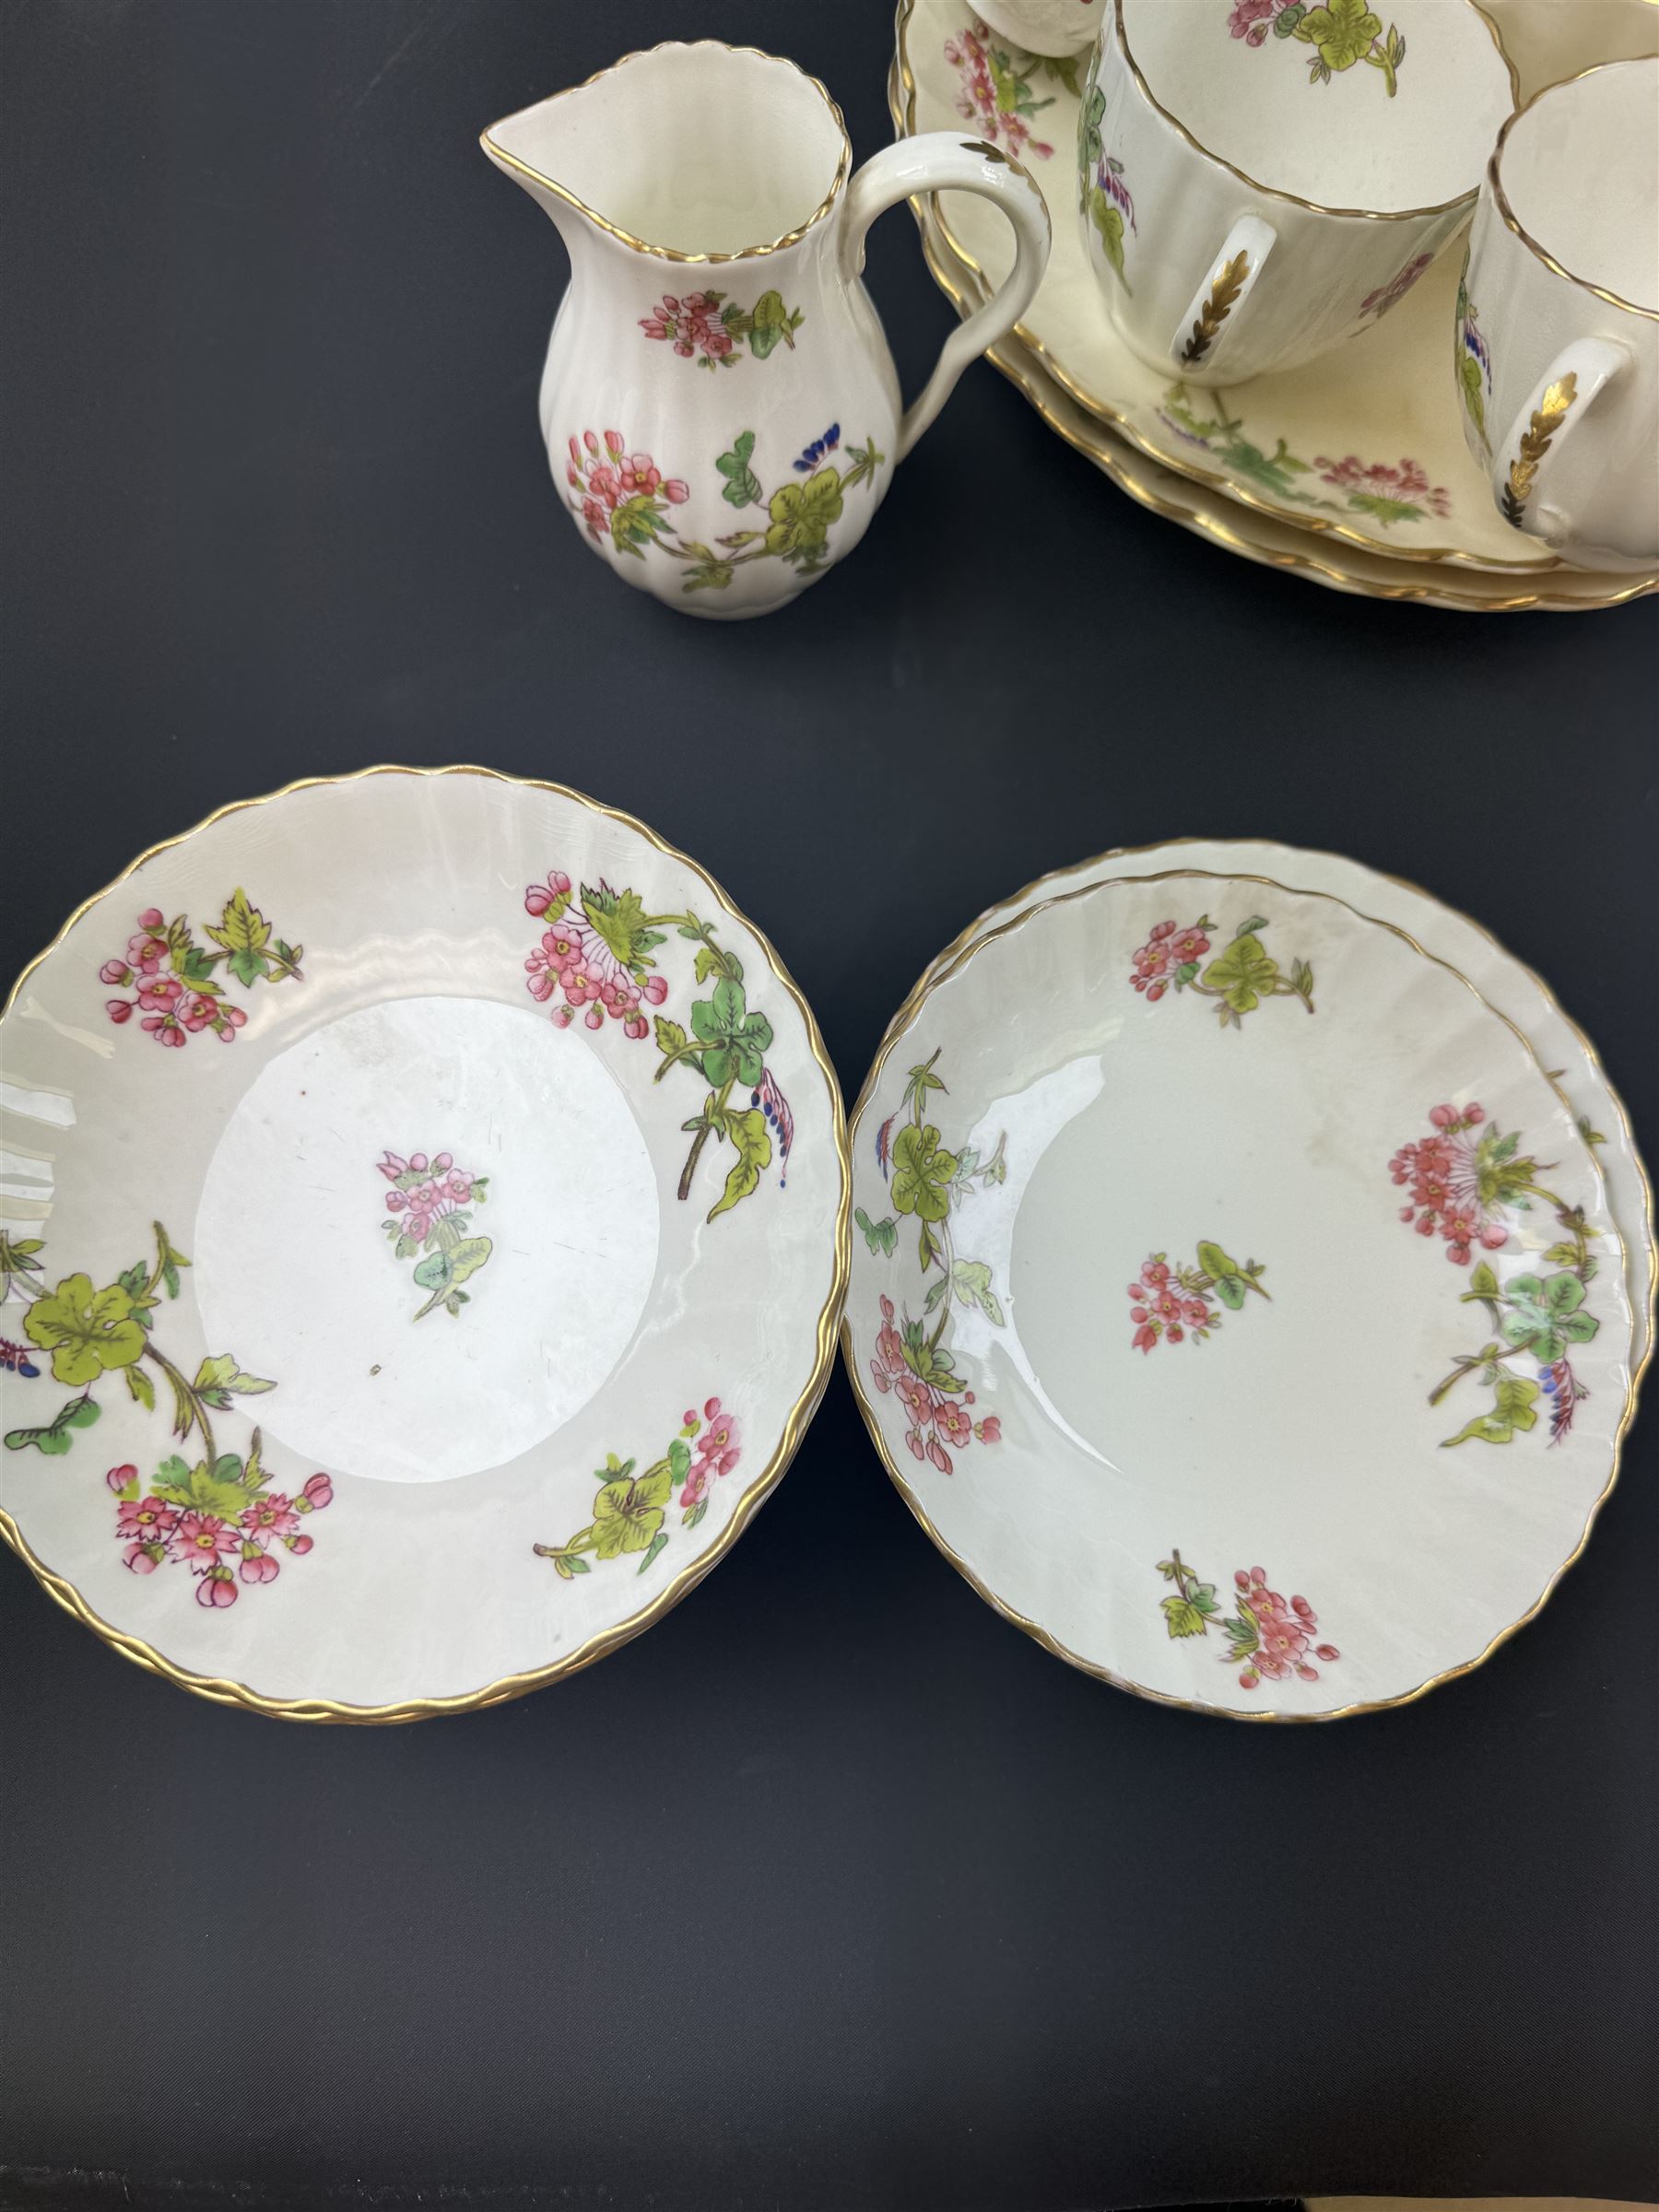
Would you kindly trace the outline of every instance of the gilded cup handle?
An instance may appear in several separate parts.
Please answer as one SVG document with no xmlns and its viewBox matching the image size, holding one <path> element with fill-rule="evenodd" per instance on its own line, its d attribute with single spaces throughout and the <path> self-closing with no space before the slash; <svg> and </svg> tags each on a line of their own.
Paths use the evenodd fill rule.
<svg viewBox="0 0 1659 2212">
<path fill-rule="evenodd" d="M 1631 357 L 1621 344 L 1600 337 L 1582 337 L 1564 347 L 1533 388 L 1492 462 L 1492 489 L 1501 515 L 1514 526 L 1555 547 L 1567 546 L 1578 535 L 1571 515 L 1548 497 L 1548 487 L 1562 451 L 1600 394 L 1630 368 Z"/>
<path fill-rule="evenodd" d="M 1214 380 L 1218 357 L 1236 332 L 1239 315 L 1278 240 L 1276 230 L 1259 216 L 1252 214 L 1241 217 L 1233 226 L 1176 329 L 1168 349 L 1172 364 L 1181 375 L 1198 383 Z"/>
</svg>

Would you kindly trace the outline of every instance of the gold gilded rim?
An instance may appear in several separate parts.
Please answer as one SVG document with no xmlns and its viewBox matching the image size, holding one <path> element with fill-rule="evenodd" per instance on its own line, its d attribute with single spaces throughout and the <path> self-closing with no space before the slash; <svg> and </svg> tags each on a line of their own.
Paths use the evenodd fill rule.
<svg viewBox="0 0 1659 2212">
<path fill-rule="evenodd" d="M 1500 171 L 1501 159 L 1512 130 L 1545 99 L 1613 68 L 1644 67 L 1655 73 L 1655 85 L 1659 88 L 1659 56 L 1640 56 L 1618 61 L 1599 63 L 1538 90 L 1509 117 L 1500 133 L 1487 171 L 1493 202 L 1505 226 L 1535 256 L 1558 276 L 1617 309 L 1651 322 L 1659 322 L 1659 309 L 1638 304 L 1574 273 L 1559 261 L 1520 223 L 1505 193 Z"/>
<path fill-rule="evenodd" d="M 1309 535 L 1337 539 L 1389 561 L 1468 568 L 1483 572 L 1542 573 L 1566 566 L 1556 554 L 1520 555 L 1508 559 L 1479 557 L 1455 547 L 1396 547 L 1331 519 L 1295 514 L 1268 501 L 1220 471 L 1198 469 L 1185 455 L 1156 447 L 1125 410 L 1080 383 L 1026 322 L 1016 323 L 1010 336 L 1069 400 L 1157 465 L 1194 483 L 1216 488 L 1231 502 Z M 924 227 L 924 251 L 936 283 L 964 315 L 989 297 L 988 288 L 970 299 L 942 266 L 926 225 L 932 223 L 954 260 L 981 288 L 987 286 L 982 267 L 949 229 L 936 192 L 924 202 L 912 196 L 912 208 Z M 900 136 L 914 136 L 918 88 L 908 52 L 907 29 L 919 0 L 899 0 L 896 21 L 896 52 L 888 84 L 889 111 Z M 1659 571 L 1643 584 L 1602 600 L 1518 598 L 1497 604 L 1494 611 L 1514 611 L 1537 606 L 1573 606 L 1618 604 L 1659 584 Z M 1253 558 L 1283 567 L 1299 566 L 1336 578 L 1346 571 L 1258 552 Z M 1349 578 L 1349 587 L 1369 596 L 1427 597 L 1428 593 L 1386 590 Z M 1009 366 L 1005 340 L 987 350 L 992 360 L 1016 382 L 1025 382 Z M 1035 402 L 1052 426 L 1080 450 L 1094 453 Z M 1207 532 L 1234 550 L 1244 550 L 1247 544 L 1215 530 Z M 1132 494 L 1159 512 L 1173 512 L 1125 482 Z M 1469 606 L 1494 606 L 1492 601 L 1469 599 Z"/>
<path fill-rule="evenodd" d="M 773 55 L 758 47 L 732 45 L 715 39 L 692 41 L 666 41 L 652 48 L 634 51 L 580 82 L 531 105 L 541 108 L 586 89 L 629 65 L 665 53 L 714 51 L 758 59 L 791 70 L 821 97 L 841 137 L 841 156 L 828 194 L 802 224 L 771 241 L 729 252 L 690 253 L 650 243 L 611 221 L 562 185 L 503 148 L 491 135 L 532 110 L 520 110 L 493 123 L 481 133 L 479 143 L 488 158 L 547 190 L 629 250 L 677 265 L 714 265 L 767 256 L 796 244 L 827 216 L 838 199 L 850 174 L 852 149 L 842 113 L 824 84 L 788 57 Z"/>
<path fill-rule="evenodd" d="M 1036 1621 L 1022 1615 L 997 1595 L 935 1526 L 888 1444 L 861 1377 L 850 1314 L 843 1314 L 841 1332 L 843 1362 L 872 1441 L 906 1504 L 932 1542 L 993 1609 L 1058 1658 L 1085 1673 L 1154 1703 L 1254 1724 L 1324 1723 L 1411 1704 L 1442 1684 L 1473 1672 L 1540 1612 L 1564 1575 L 1582 1555 L 1620 1471 L 1624 1441 L 1635 1415 L 1641 1378 L 1653 1355 L 1653 1344 L 1629 1371 L 1624 1404 L 1614 1437 L 1606 1480 L 1588 1507 L 1580 1538 L 1528 1607 L 1492 1637 L 1477 1654 L 1392 1698 L 1362 1701 L 1320 1712 L 1243 1712 L 1152 1689 L 1076 1653 Z M 856 1147 L 865 1116 L 891 1053 L 935 992 L 986 947 L 1056 906 L 1106 894 L 1124 885 L 1142 886 L 1175 878 L 1248 883 L 1334 905 L 1406 942 L 1413 950 L 1453 976 L 1480 1006 L 1510 1030 L 1543 1078 L 1568 1103 L 1524 1032 L 1450 962 L 1429 951 L 1408 932 L 1329 893 L 1292 888 L 1253 872 L 1227 873 L 1178 867 L 1142 876 L 1118 877 L 1054 896 L 990 928 L 972 924 L 924 973 L 889 1023 L 850 1118 L 850 1141 Z M 1651 1189 L 1641 1171 L 1644 1199 L 1642 1231 L 1651 1283 L 1659 1262 L 1654 1251 Z M 1630 1304 L 1628 1253 L 1624 1234 L 1609 1205 L 1607 1209 L 1626 1300 Z M 1595 1180 L 1606 1192 L 1606 1176 L 1593 1147 L 1578 1136 Z M 987 912 L 1006 912 L 1011 900 Z"/>
<path fill-rule="evenodd" d="M 681 1570 L 648 1606 L 544 1666 L 500 1678 L 476 1690 L 441 1699 L 412 1699 L 371 1707 L 322 1699 L 274 1700 L 229 1678 L 199 1675 L 171 1661 L 142 1639 L 104 1621 L 66 1577 L 46 1567 L 29 1546 L 13 1516 L 0 1507 L 0 1535 L 17 1551 L 54 1601 L 126 1658 L 182 1688 L 221 1704 L 239 1705 L 278 1718 L 322 1723 L 387 1724 L 477 1710 L 500 1703 L 582 1670 L 641 1633 L 679 1602 L 726 1554 L 786 1471 L 827 1385 L 850 1273 L 852 1162 L 841 1090 L 811 1008 L 769 939 L 700 865 L 635 817 L 549 780 L 519 777 L 472 763 L 429 769 L 381 763 L 347 775 L 301 777 L 276 791 L 221 806 L 184 831 L 154 843 L 73 912 L 43 950 L 27 963 L 12 987 L 0 1019 L 9 1016 L 28 981 L 85 916 L 150 861 L 229 817 L 268 805 L 302 790 L 359 782 L 376 776 L 474 776 L 556 795 L 629 830 L 702 883 L 719 908 L 759 944 L 774 978 L 797 1009 L 828 1091 L 841 1184 L 830 1291 L 817 1319 L 815 1365 L 761 1476 L 741 1497 L 727 1526 L 705 1553 Z"/>
<path fill-rule="evenodd" d="M 1124 17 L 1124 0 L 1112 0 L 1112 14 L 1117 47 L 1135 82 L 1147 101 L 1193 149 L 1255 191 L 1319 215 L 1382 222 L 1414 219 L 1446 213 L 1473 203 L 1478 189 L 1478 180 L 1465 191 L 1439 204 L 1400 210 L 1383 210 L 1324 206 L 1283 188 L 1265 183 L 1204 144 L 1154 93 L 1129 45 Z M 1478 0 L 1463 1 L 1483 21 L 1509 78 L 1512 110 L 1520 99 L 1520 78 L 1496 23 Z"/>
<path fill-rule="evenodd" d="M 987 349 L 986 359 L 1020 390 L 1048 427 L 1097 466 L 1140 505 L 1256 564 L 1303 574 L 1327 587 L 1381 600 L 1406 601 L 1485 614 L 1544 609 L 1578 612 L 1623 605 L 1659 590 L 1659 571 L 1593 596 L 1539 590 L 1503 597 L 1458 590 L 1449 582 L 1382 584 L 1313 554 L 1273 549 L 1230 529 L 1218 519 L 1157 489 L 1134 474 L 1130 464 L 1138 453 L 1181 483 L 1216 490 L 1230 506 L 1240 506 L 1300 533 L 1309 527 L 1236 492 L 1222 479 L 1196 474 L 1112 428 L 1057 386 L 1058 379 L 1034 357 L 1041 345 L 1018 332 Z M 911 199 L 930 274 L 962 315 L 982 303 L 958 286 L 934 232 L 946 229 L 935 209 Z M 900 130 L 905 129 L 900 101 L 900 58 L 896 55 L 888 84 L 890 108 Z M 1400 559 L 1362 539 L 1359 547 L 1382 561 Z M 1524 565 L 1535 572 L 1566 568 L 1553 559 Z M 1447 565 L 1470 566 L 1462 556 L 1452 555 Z M 1062 416 L 1055 400 L 1077 412 Z"/>
</svg>

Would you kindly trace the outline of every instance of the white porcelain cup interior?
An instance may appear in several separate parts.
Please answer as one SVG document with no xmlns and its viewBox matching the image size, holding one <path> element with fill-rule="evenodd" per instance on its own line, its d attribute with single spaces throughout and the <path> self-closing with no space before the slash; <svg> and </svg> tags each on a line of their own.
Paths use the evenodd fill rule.
<svg viewBox="0 0 1659 2212">
<path fill-rule="evenodd" d="M 1380 48 L 1397 32 L 1405 54 L 1391 75 L 1361 53 L 1340 60 L 1358 41 L 1327 49 L 1339 59 L 1327 81 L 1310 81 L 1320 47 L 1272 27 L 1287 10 L 1273 0 L 1236 0 L 1230 17 L 1223 0 L 1121 0 L 1127 47 L 1154 97 L 1204 148 L 1265 187 L 1324 206 L 1386 213 L 1437 206 L 1477 190 L 1495 138 L 1513 105 L 1510 69 L 1490 21 L 1473 0 L 1373 0 Z M 1298 18 L 1326 11 L 1297 8 Z"/>
<path fill-rule="evenodd" d="M 1659 61 L 1636 61 L 1594 70 L 1572 82 L 1551 88 L 1513 122 L 1494 161 L 1494 176 L 1515 220 L 1534 244 L 1571 276 L 1648 312 L 1659 310 Z"/>
<path fill-rule="evenodd" d="M 664 45 L 634 55 L 597 77 L 493 125 L 490 136 L 506 154 L 559 185 L 603 222 L 650 247 L 676 253 L 734 255 L 769 245 L 806 227 L 830 196 L 851 156 L 842 120 L 822 87 L 786 60 L 711 42 Z"/>
</svg>

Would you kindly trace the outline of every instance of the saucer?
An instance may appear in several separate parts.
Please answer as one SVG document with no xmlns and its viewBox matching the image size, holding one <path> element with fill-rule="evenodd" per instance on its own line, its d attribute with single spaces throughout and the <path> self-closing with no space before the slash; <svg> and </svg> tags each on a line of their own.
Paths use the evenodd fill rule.
<svg viewBox="0 0 1659 2212">
<path fill-rule="evenodd" d="M 1175 472 L 1144 453 L 1064 394 L 1020 340 L 1012 336 L 989 349 L 987 358 L 1022 391 L 1046 423 L 1136 502 L 1233 555 L 1346 594 L 1463 612 L 1580 611 L 1623 604 L 1659 590 L 1659 579 L 1631 578 L 1557 566 L 1523 574 L 1393 559 L 1310 531 L 1234 500 L 1223 487 Z M 965 312 L 974 303 L 951 263 L 926 203 L 912 203 L 922 232 L 924 256 L 936 281 Z"/>
<path fill-rule="evenodd" d="M 576 1670 L 649 1625 L 726 1552 L 786 1467 L 826 1381 L 847 1269 L 848 1157 L 840 1094 L 812 1015 L 767 942 L 706 873 L 640 823 L 564 789 L 468 768 L 314 781 L 233 807 L 147 853 L 83 908 L 17 982 L 0 1032 L 0 1111 L 8 1170 L 0 1203 L 0 1529 L 64 1606 L 137 1662 L 207 1696 L 298 1718 L 392 1720 L 487 1704 Z"/>
<path fill-rule="evenodd" d="M 1457 971 L 1402 931 L 1321 893 L 1188 868 L 1105 882 L 1053 898 L 979 935 L 922 986 L 889 1030 L 853 1120 L 856 1239 L 844 1336 L 853 1382 L 889 1472 L 935 1542 L 994 1606 L 1073 1664 L 1154 1699 L 1243 1717 L 1322 1718 L 1404 1702 L 1475 1665 L 1535 1610 L 1578 1550 L 1613 1479 L 1634 1399 L 1623 1247 L 1591 1148 L 1524 1036 Z"/>
<path fill-rule="evenodd" d="M 1031 308 L 996 354 L 1000 365 L 1023 355 L 1058 394 L 1134 451 L 1227 503 L 1318 540 L 1326 566 L 1347 567 L 1346 549 L 1460 572 L 1501 571 L 1513 604 L 1538 604 L 1527 593 L 1575 571 L 1498 516 L 1488 484 L 1464 443 L 1449 357 L 1462 248 L 1455 245 L 1430 266 L 1404 272 L 1366 334 L 1304 368 L 1206 393 L 1139 362 L 1116 335 L 1083 253 L 1074 203 L 1083 61 L 1027 56 L 980 28 L 980 19 L 954 0 L 900 0 L 890 99 L 899 135 L 971 125 L 1029 168 L 1049 203 L 1055 237 L 1046 276 Z M 1011 265 L 1006 226 L 959 194 L 930 202 L 935 275 L 963 312 L 978 306 Z M 1574 603 L 1615 604 L 1659 584 L 1659 576 L 1618 578 L 1582 571 L 1591 594 Z M 1129 201 L 1132 220 L 1134 179 L 1113 180 Z"/>
</svg>

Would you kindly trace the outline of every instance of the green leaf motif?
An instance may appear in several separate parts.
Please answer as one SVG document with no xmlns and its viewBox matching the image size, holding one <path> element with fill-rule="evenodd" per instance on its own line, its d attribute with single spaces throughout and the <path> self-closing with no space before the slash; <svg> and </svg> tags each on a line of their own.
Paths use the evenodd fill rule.
<svg viewBox="0 0 1659 2212">
<path fill-rule="evenodd" d="M 717 1088 L 735 1079 L 750 1089 L 759 1086 L 764 1071 L 764 1054 L 774 1040 L 771 1026 L 765 1015 L 747 1012 L 743 984 L 724 976 L 708 1001 L 694 1001 L 691 1009 L 693 1030 L 701 1047 L 701 1065 L 708 1080 Z"/>
<path fill-rule="evenodd" d="M 72 1430 L 91 1427 L 100 1418 L 100 1409 L 88 1394 L 65 1402 L 51 1422 L 43 1426 L 18 1429 L 6 1434 L 4 1441 L 6 1448 L 14 1451 L 35 1448 L 47 1456 L 63 1456 L 72 1448 Z"/>
<path fill-rule="evenodd" d="M 1292 35 L 1315 45 L 1325 68 L 1336 72 L 1346 71 L 1362 59 L 1383 29 L 1381 19 L 1368 10 L 1364 0 L 1330 0 L 1330 5 L 1310 8 L 1294 28 Z"/>
<path fill-rule="evenodd" d="M 90 1385 L 106 1371 L 131 1365 L 144 1355 L 147 1341 L 144 1328 L 134 1315 L 134 1298 L 118 1283 L 98 1290 L 85 1273 L 75 1273 L 32 1303 L 24 1319 L 24 1333 L 36 1347 L 51 1353 L 53 1378 L 68 1385 Z"/>
<path fill-rule="evenodd" d="M 269 973 L 269 964 L 263 949 L 270 940 L 271 927 L 260 912 L 251 904 L 244 890 L 239 887 L 226 902 L 218 926 L 208 925 L 206 934 L 227 951 L 229 970 L 246 986 L 251 986 L 261 977 Z"/>
<path fill-rule="evenodd" d="M 843 505 L 839 470 L 827 465 L 804 482 L 782 485 L 769 501 L 770 525 L 765 534 L 766 551 L 794 564 L 816 564 L 825 550 L 829 526 L 841 516 Z"/>
<path fill-rule="evenodd" d="M 1535 1402 L 1538 1394 L 1539 1384 L 1528 1379 L 1502 1374 L 1496 1384 L 1494 1412 L 1474 1418 L 1459 1433 L 1443 1441 L 1442 1449 L 1470 1441 L 1481 1441 L 1496 1444 L 1510 1443 L 1517 1430 L 1524 1432 L 1535 1426 L 1537 1417 Z"/>
<path fill-rule="evenodd" d="M 643 953 L 650 948 L 643 941 L 648 936 L 652 945 L 662 942 L 660 935 L 646 930 L 643 905 L 637 893 L 629 888 L 618 894 L 583 890 L 582 904 L 586 919 L 619 963 L 632 971 L 643 963 Z"/>
<path fill-rule="evenodd" d="M 1528 1351 L 1544 1366 L 1564 1358 L 1569 1344 L 1586 1342 L 1599 1331 L 1599 1321 L 1581 1310 L 1585 1297 L 1584 1286 L 1575 1275 L 1564 1272 L 1543 1278 L 1528 1274 L 1512 1279 L 1506 1294 L 1510 1310 L 1501 1317 L 1500 1334 L 1514 1348 Z"/>
<path fill-rule="evenodd" d="M 716 469 L 726 479 L 722 495 L 726 502 L 738 509 L 759 503 L 763 497 L 762 485 L 750 465 L 756 440 L 754 430 L 745 430 L 735 441 L 732 450 L 716 457 Z"/>
<path fill-rule="evenodd" d="M 673 1479 L 665 1464 L 633 1480 L 626 1477 L 607 1481 L 595 1498 L 593 1528 L 594 1550 L 599 1559 L 609 1561 L 625 1553 L 647 1550 L 662 1525 Z"/>
<path fill-rule="evenodd" d="M 1248 932 L 1236 937 L 1226 952 L 1205 970 L 1202 980 L 1206 988 L 1221 991 L 1227 1006 L 1240 1017 L 1258 1007 L 1262 994 L 1271 994 L 1278 975 L 1277 963 L 1265 953 L 1257 936 Z"/>
<path fill-rule="evenodd" d="M 733 1208 L 758 1187 L 761 1174 L 772 1157 L 771 1140 L 764 1113 L 757 1108 L 727 1114 L 726 1127 L 738 1152 L 737 1161 L 728 1172 L 723 1194 L 708 1213 L 709 1222 Z"/>
<path fill-rule="evenodd" d="M 757 359 L 766 359 L 781 341 L 792 348 L 794 343 L 793 334 L 803 319 L 799 313 L 791 314 L 779 291 L 772 289 L 762 294 L 754 306 L 749 340 L 751 351 Z"/>
<path fill-rule="evenodd" d="M 903 1125 L 893 1141 L 891 1198 L 898 1213 L 916 1215 L 924 1223 L 942 1221 L 949 1211 L 949 1188 L 959 1165 L 955 1155 L 940 1147 L 940 1132 L 930 1124 L 920 1127 L 913 1123 Z"/>
<path fill-rule="evenodd" d="M 1006 1324 L 1004 1310 L 992 1288 L 992 1272 L 989 1265 L 982 1262 L 957 1261 L 951 1272 L 951 1287 L 958 1302 L 977 1306 L 995 1326 L 1002 1327 Z"/>
<path fill-rule="evenodd" d="M 204 1359 L 193 1386 L 197 1395 L 206 1403 L 216 1409 L 223 1410 L 229 1406 L 232 1395 L 261 1394 L 276 1387 L 275 1382 L 243 1372 L 233 1356 L 227 1354 Z"/>
<path fill-rule="evenodd" d="M 1123 213 L 1103 188 L 1097 184 L 1089 189 L 1088 199 L 1088 213 L 1107 260 L 1127 294 L 1133 295 L 1125 275 L 1124 241 L 1124 223 Z"/>
<path fill-rule="evenodd" d="M 879 1222 L 872 1222 L 864 1207 L 856 1208 L 854 1218 L 871 1253 L 883 1256 L 890 1256 L 896 1248 L 897 1237 L 897 1224 L 890 1217 Z"/>
</svg>

